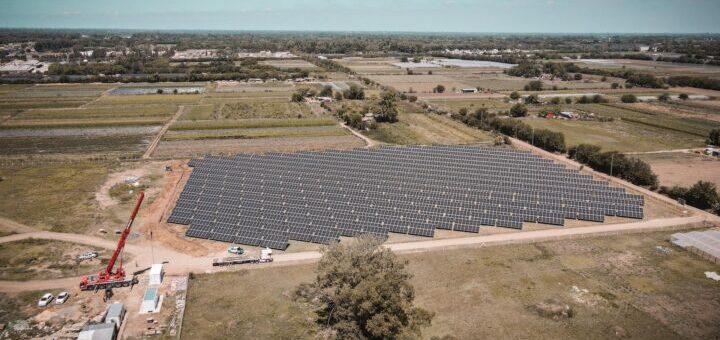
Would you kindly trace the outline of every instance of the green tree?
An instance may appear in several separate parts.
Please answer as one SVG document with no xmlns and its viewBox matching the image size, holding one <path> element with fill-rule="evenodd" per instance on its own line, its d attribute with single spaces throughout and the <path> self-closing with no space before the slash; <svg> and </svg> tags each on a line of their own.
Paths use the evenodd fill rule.
<svg viewBox="0 0 720 340">
<path fill-rule="evenodd" d="M 669 99 L 670 98 L 668 94 L 667 93 L 663 93 L 657 97 L 658 100 L 662 102 L 667 102 Z"/>
<path fill-rule="evenodd" d="M 398 112 L 396 102 L 396 96 L 394 92 L 390 91 L 386 91 L 381 94 L 381 97 L 375 108 L 375 117 L 378 122 L 387 122 L 392 123 L 397 122 L 397 118 Z"/>
<path fill-rule="evenodd" d="M 581 73 L 575 73 L 574 78 L 574 80 L 582 80 L 583 77 Z"/>
<path fill-rule="evenodd" d="M 310 303 L 317 308 L 317 323 L 335 333 L 337 339 L 386 339 L 419 338 L 423 327 L 429 326 L 433 317 L 432 313 L 414 305 L 415 291 L 409 281 L 412 276 L 406 266 L 408 262 L 399 260 L 393 252 L 381 246 L 382 239 L 366 235 L 359 237 L 355 243 L 336 243 L 322 249 L 322 256 L 318 263 L 314 283 L 300 285 L 295 291 L 295 298 Z"/>
<path fill-rule="evenodd" d="M 551 103 L 554 105 L 559 105 L 561 101 L 562 100 L 558 97 L 554 97 L 551 99 Z"/>
<path fill-rule="evenodd" d="M 509 111 L 511 116 L 514 117 L 525 117 L 527 114 L 527 109 L 525 105 L 518 103 L 511 107 L 510 111 Z"/>
<path fill-rule="evenodd" d="M 408 63 L 408 58 L 405 56 L 404 56 L 400 58 L 400 62 L 406 63 L 407 61 Z"/>
<path fill-rule="evenodd" d="M 705 210 L 715 207 L 720 201 L 720 195 L 719 197 L 716 186 L 714 183 L 703 181 L 699 181 L 688 189 L 687 193 L 685 196 L 686 202 L 692 206 Z"/>
<path fill-rule="evenodd" d="M 614 81 L 611 85 L 611 88 L 614 89 L 618 89 L 620 87 L 619 83 L 615 82 Z"/>
<path fill-rule="evenodd" d="M 520 96 L 518 92 L 516 91 L 514 91 L 509 95 L 510 99 L 515 100 L 516 100 L 521 97 Z"/>
<path fill-rule="evenodd" d="M 445 89 L 445 86 L 441 84 L 439 84 L 433 89 L 433 93 L 444 93 Z"/>
<path fill-rule="evenodd" d="M 684 100 L 688 100 L 689 98 L 688 94 L 684 93 L 680 93 L 682 94 L 679 94 L 679 99 Z"/>
<path fill-rule="evenodd" d="M 572 103 L 572 99 L 570 97 L 566 97 L 565 99 L 565 103 L 567 104 L 571 104 Z"/>
<path fill-rule="evenodd" d="M 633 103 L 637 102 L 637 98 L 635 95 L 631 94 L 623 94 L 621 97 L 621 101 L 624 103 Z"/>
<path fill-rule="evenodd" d="M 715 128 L 717 129 L 711 129 L 709 132 L 708 137 L 706 141 L 707 144 L 715 146 L 720 146 L 720 128 Z"/>
<path fill-rule="evenodd" d="M 354 100 L 361 100 L 365 98 L 365 94 L 363 89 L 359 86 L 353 83 L 354 84 L 351 84 L 349 88 L 343 92 L 343 96 L 345 99 Z"/>
</svg>

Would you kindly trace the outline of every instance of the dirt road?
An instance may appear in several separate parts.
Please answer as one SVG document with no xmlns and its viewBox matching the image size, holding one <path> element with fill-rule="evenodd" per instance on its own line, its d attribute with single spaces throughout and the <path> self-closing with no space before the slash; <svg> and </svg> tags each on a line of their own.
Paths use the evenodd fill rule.
<svg viewBox="0 0 720 340">
<path fill-rule="evenodd" d="M 654 231 L 662 229 L 672 229 L 702 224 L 707 216 L 696 214 L 691 216 L 652 220 L 630 223 L 571 228 L 567 228 L 498 234 L 448 239 L 431 239 L 424 241 L 389 244 L 384 246 L 398 253 L 407 253 L 466 247 L 488 246 L 518 243 L 526 243 L 627 233 Z M 219 253 L 196 257 L 178 252 L 156 244 L 151 247 L 147 242 L 127 246 L 127 251 L 133 254 L 137 260 L 125 265 L 129 272 L 146 267 L 153 263 L 168 261 L 165 268 L 168 275 L 182 275 L 190 272 L 201 273 L 210 273 L 220 271 L 261 268 L 269 266 L 282 266 L 315 261 L 321 257 L 321 252 L 315 251 L 281 254 L 276 255 L 272 263 L 257 265 L 251 265 L 217 269 L 211 266 L 212 258 L 219 257 Z M 44 238 L 99 246 L 111 249 L 115 247 L 115 242 L 90 236 L 45 232 L 38 232 L 0 237 L 0 243 L 29 238 Z M 11 281 L 0 281 L 0 292 L 14 292 L 58 288 L 71 288 L 77 285 L 79 277 L 59 280 L 43 280 L 19 282 Z"/>
<path fill-rule="evenodd" d="M 160 142 L 162 138 L 169 128 L 181 115 L 185 113 L 185 106 L 179 105 L 177 112 L 173 116 L 160 130 L 153 141 L 152 141 L 142 158 L 145 159 L 150 159 L 155 149 Z"/>
<path fill-rule="evenodd" d="M 376 141 L 362 134 L 348 126 L 343 122 L 342 123 L 341 121 L 340 126 L 348 130 L 354 135 L 359 138 L 360 138 L 365 141 L 367 149 L 368 148 L 370 148 L 380 144 Z"/>
<path fill-rule="evenodd" d="M 24 233 L 37 231 L 33 228 L 25 225 L 12 220 L 0 217 L 0 230 L 17 233 Z"/>
</svg>

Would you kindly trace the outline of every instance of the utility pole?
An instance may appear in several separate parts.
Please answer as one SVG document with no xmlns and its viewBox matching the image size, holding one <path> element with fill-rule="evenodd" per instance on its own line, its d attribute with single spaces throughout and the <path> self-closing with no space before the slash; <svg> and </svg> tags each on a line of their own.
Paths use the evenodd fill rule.
<svg viewBox="0 0 720 340">
<path fill-rule="evenodd" d="M 531 145 L 535 146 L 534 145 L 534 128 L 532 128 L 531 131 Z"/>
</svg>

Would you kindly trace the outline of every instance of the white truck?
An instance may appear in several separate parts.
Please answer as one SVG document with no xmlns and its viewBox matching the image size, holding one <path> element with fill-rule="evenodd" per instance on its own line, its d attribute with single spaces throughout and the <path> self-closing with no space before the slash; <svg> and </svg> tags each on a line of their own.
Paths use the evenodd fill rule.
<svg viewBox="0 0 720 340">
<path fill-rule="evenodd" d="M 255 263 L 265 263 L 273 261 L 272 254 L 272 249 L 265 247 L 267 248 L 260 250 L 260 257 L 252 256 L 240 256 L 221 258 L 214 258 L 212 265 L 215 266 L 226 266 L 242 264 Z"/>
</svg>

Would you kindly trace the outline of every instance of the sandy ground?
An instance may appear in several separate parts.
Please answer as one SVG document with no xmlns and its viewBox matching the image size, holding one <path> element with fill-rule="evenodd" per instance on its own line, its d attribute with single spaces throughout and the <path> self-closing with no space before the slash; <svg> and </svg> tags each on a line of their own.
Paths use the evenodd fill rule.
<svg viewBox="0 0 720 340">
<path fill-rule="evenodd" d="M 699 180 L 710 181 L 720 188 L 720 159 L 700 154 L 692 153 L 658 153 L 652 154 L 634 155 L 647 162 L 651 165 L 652 169 L 658 176 L 661 185 L 666 186 L 672 186 L 676 185 L 685 186 L 690 186 L 694 184 Z"/>
</svg>

